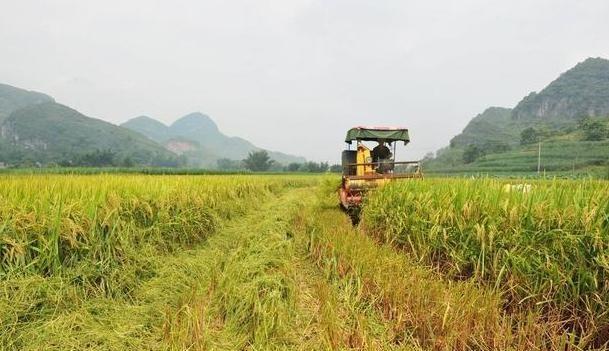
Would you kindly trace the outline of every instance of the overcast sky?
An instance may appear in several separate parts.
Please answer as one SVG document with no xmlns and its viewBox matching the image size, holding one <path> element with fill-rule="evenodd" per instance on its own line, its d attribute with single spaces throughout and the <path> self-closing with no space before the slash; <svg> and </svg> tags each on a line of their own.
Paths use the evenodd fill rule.
<svg viewBox="0 0 609 351">
<path fill-rule="evenodd" d="M 338 161 L 345 132 L 352 125 L 398 125 L 410 128 L 412 142 L 397 155 L 412 159 L 446 145 L 451 137 L 460 132 L 469 120 L 489 106 L 511 107 L 530 91 L 541 89 L 561 73 L 588 57 L 609 57 L 609 0 L 490 1 L 486 0 L 434 1 L 275 0 L 267 1 L 168 1 L 0 0 L 0 82 L 46 93 L 87 115 L 118 124 L 138 115 L 147 115 L 168 123 L 189 112 L 200 111 L 211 116 L 225 134 L 244 137 L 261 147 L 301 155 L 314 160 Z"/>
</svg>

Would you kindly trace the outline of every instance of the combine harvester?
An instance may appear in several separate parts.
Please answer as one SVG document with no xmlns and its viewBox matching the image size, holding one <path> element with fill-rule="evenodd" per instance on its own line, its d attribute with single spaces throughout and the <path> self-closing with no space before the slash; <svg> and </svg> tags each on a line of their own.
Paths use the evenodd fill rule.
<svg viewBox="0 0 609 351">
<path fill-rule="evenodd" d="M 342 163 L 343 173 L 340 191 L 340 204 L 350 215 L 355 225 L 358 221 L 363 198 L 367 192 L 393 181 L 412 179 L 419 179 L 423 177 L 420 161 L 405 161 L 395 162 L 396 144 L 401 141 L 406 145 L 410 142 L 408 129 L 391 127 L 360 127 L 351 128 L 347 133 L 345 140 L 348 148 L 342 152 Z M 364 142 L 376 143 L 375 147 L 371 150 Z M 356 150 L 350 150 L 354 141 L 356 142 Z"/>
</svg>

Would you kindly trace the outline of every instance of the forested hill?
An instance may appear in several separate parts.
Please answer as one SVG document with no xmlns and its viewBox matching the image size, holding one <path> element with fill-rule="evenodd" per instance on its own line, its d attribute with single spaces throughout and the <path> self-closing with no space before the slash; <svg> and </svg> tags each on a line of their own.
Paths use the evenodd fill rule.
<svg viewBox="0 0 609 351">
<path fill-rule="evenodd" d="M 160 145 L 137 133 L 101 120 L 88 117 L 69 107 L 56 103 L 53 98 L 41 93 L 28 91 L 7 85 L 0 85 L 0 163 L 4 166 L 50 166 L 54 165 L 75 166 L 129 166 L 133 165 L 176 166 L 184 162 L 181 158 Z"/>
<path fill-rule="evenodd" d="M 604 117 L 609 116 L 609 60 L 598 58 L 589 58 L 563 74 L 538 93 L 532 92 L 515 106 L 512 114 L 515 119 L 579 119 L 587 116 L 594 117 Z"/>
<path fill-rule="evenodd" d="M 512 110 L 508 108 L 496 107 L 490 107 L 482 113 L 473 118 L 464 129 L 462 133 L 454 137 L 450 142 L 452 146 L 475 144 L 488 147 L 495 144 L 509 144 L 518 139 L 518 121 L 512 120 Z"/>
<path fill-rule="evenodd" d="M 513 108 L 491 107 L 471 120 L 460 134 L 451 139 L 449 146 L 437 152 L 435 158 L 426 160 L 427 170 L 442 172 L 528 172 L 537 170 L 538 142 L 542 142 L 542 169 L 549 171 L 599 170 L 609 166 L 609 91 L 609 60 L 598 58 L 589 58 L 561 75 L 538 93 L 532 92 L 525 97 Z"/>
<path fill-rule="evenodd" d="M 55 100 L 47 95 L 37 92 L 29 91 L 4 84 L 0 84 L 0 123 L 14 111 L 27 106 L 45 102 L 52 102 Z"/>
<path fill-rule="evenodd" d="M 249 152 L 261 149 L 243 138 L 225 136 L 210 117 L 199 113 L 192 113 L 177 120 L 169 126 L 145 116 L 135 118 L 119 126 L 94 118 L 89 117 L 67 106 L 58 103 L 51 97 L 42 93 L 30 91 L 0 83 L 0 167 L 49 166 L 59 165 L 68 166 L 191 166 L 215 168 L 218 160 L 236 163 L 247 157 Z M 306 162 L 304 158 L 277 152 L 269 152 L 270 157 L 279 164 L 300 163 Z"/>
<path fill-rule="evenodd" d="M 246 158 L 249 152 L 260 150 L 260 148 L 240 137 L 229 137 L 222 133 L 214 121 L 208 116 L 198 112 L 181 117 L 168 126 L 152 118 L 145 116 L 136 117 L 122 124 L 121 126 L 138 132 L 163 145 L 169 149 L 186 157 L 192 165 L 214 167 L 219 159 L 240 160 Z M 270 151 L 269 154 L 272 159 L 281 164 L 296 163 L 302 163 L 306 160 L 301 157 Z"/>
</svg>

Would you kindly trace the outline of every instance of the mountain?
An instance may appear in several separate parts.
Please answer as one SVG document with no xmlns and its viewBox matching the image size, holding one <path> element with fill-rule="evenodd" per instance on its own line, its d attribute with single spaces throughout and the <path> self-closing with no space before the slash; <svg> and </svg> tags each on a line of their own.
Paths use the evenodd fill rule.
<svg viewBox="0 0 609 351">
<path fill-rule="evenodd" d="M 564 171 L 609 166 L 609 61 L 601 58 L 589 58 L 562 74 L 539 93 L 533 92 L 525 97 L 513 108 L 491 107 L 472 119 L 460 134 L 451 139 L 449 146 L 437 152 L 435 158 L 426 161 L 426 168 L 431 171 L 446 172 L 492 171 L 529 172 L 537 169 L 538 141 L 542 142 L 542 169 Z"/>
<path fill-rule="evenodd" d="M 47 95 L 41 93 L 25 90 L 4 84 L 0 84 L 0 123 L 14 111 L 27 106 L 47 102 L 52 102 L 55 100 Z"/>
<path fill-rule="evenodd" d="M 166 132 L 166 126 L 162 123 L 155 120 L 147 116 L 140 116 L 130 120 L 126 123 L 123 123 L 122 126 L 127 128 L 138 132 L 147 136 L 151 139 L 156 140 L 162 140 Z"/>
<path fill-rule="evenodd" d="M 11 165 L 28 165 L 37 164 L 46 165 L 56 163 L 64 164 L 103 165 L 119 164 L 132 165 L 155 165 L 170 166 L 179 164 L 179 157 L 153 141 L 135 132 L 98 119 L 88 117 L 69 107 L 56 103 L 54 99 L 44 94 L 24 90 L 6 85 L 0 85 L 0 162 Z"/>
<path fill-rule="evenodd" d="M 518 122 L 512 119 L 512 109 L 500 107 L 490 107 L 483 112 L 472 119 L 465 128 L 462 133 L 451 139 L 451 145 L 462 145 L 477 144 L 484 145 L 490 143 L 512 143 L 519 140 L 518 126 Z"/>
<path fill-rule="evenodd" d="M 261 149 L 247 140 L 237 137 L 229 137 L 222 133 L 214 122 L 209 116 L 196 112 L 179 118 L 169 126 L 151 118 L 143 116 L 134 118 L 120 125 L 142 134 L 155 141 L 163 144 L 167 148 L 179 154 L 183 154 L 189 159 L 190 163 L 199 166 L 215 166 L 217 160 L 223 158 L 235 160 L 240 160 L 246 158 L 249 152 Z M 305 162 L 305 158 L 269 151 L 271 158 L 280 163 L 285 164 L 292 162 Z"/>
<path fill-rule="evenodd" d="M 533 119 L 537 118 L 550 119 L 562 118 L 573 119 L 588 116 L 609 116 L 609 60 L 601 58 L 588 58 L 563 74 L 538 93 L 533 92 L 519 102 L 513 111 L 513 117 L 517 119 Z"/>
</svg>

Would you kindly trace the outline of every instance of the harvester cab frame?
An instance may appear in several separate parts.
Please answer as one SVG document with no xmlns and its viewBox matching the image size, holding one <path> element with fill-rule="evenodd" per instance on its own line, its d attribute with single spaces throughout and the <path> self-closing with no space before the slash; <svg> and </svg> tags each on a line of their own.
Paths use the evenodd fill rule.
<svg viewBox="0 0 609 351">
<path fill-rule="evenodd" d="M 419 179 L 423 177 L 422 169 L 420 161 L 395 161 L 396 147 L 399 142 L 403 142 L 404 146 L 410 142 L 408 128 L 390 127 L 369 127 L 359 126 L 350 129 L 347 133 L 345 140 L 347 147 L 342 153 L 342 166 L 343 172 L 340 193 L 340 202 L 342 207 L 347 210 L 358 209 L 366 192 L 392 181 L 408 179 Z M 375 148 L 371 150 L 364 142 L 376 142 L 378 148 L 385 144 L 389 145 L 393 152 L 389 151 L 387 158 L 381 158 L 376 154 L 380 149 Z M 354 151 L 352 148 L 354 141 L 356 145 Z M 387 155 L 387 149 L 383 152 Z"/>
</svg>

